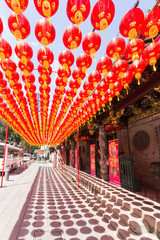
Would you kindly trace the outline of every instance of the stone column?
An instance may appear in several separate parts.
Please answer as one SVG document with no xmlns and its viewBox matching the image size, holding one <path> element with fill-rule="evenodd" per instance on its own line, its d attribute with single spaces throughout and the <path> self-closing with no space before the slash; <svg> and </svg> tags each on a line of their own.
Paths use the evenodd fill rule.
<svg viewBox="0 0 160 240">
<path fill-rule="evenodd" d="M 99 129 L 99 143 L 100 151 L 99 149 L 100 159 L 99 163 L 100 165 L 100 170 L 102 179 L 107 180 L 105 181 L 109 181 L 109 173 L 107 163 L 107 137 L 106 130 L 104 126 L 100 126 Z"/>
</svg>

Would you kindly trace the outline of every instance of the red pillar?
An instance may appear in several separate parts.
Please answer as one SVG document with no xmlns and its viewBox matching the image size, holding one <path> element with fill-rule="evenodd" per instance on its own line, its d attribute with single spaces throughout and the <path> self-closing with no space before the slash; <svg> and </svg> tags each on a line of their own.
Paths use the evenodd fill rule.
<svg viewBox="0 0 160 240">
<path fill-rule="evenodd" d="M 24 160 L 24 156 L 25 146 L 25 141 L 24 139 L 23 152 L 22 165 L 22 173 L 23 171 Z"/>
<path fill-rule="evenodd" d="M 79 127 L 77 130 L 77 157 L 78 165 L 77 163 L 78 173 L 78 188 L 79 186 Z"/>
<path fill-rule="evenodd" d="M 30 146 L 30 153 L 29 151 L 30 154 L 29 165 L 30 167 L 31 155 L 31 144 Z"/>
<path fill-rule="evenodd" d="M 3 186 L 3 182 L 4 170 L 5 163 L 6 153 L 7 144 L 8 132 L 8 125 L 7 123 L 6 130 L 6 136 L 5 143 L 4 152 L 3 165 L 2 173 L 1 182 L 1 188 Z"/>
</svg>

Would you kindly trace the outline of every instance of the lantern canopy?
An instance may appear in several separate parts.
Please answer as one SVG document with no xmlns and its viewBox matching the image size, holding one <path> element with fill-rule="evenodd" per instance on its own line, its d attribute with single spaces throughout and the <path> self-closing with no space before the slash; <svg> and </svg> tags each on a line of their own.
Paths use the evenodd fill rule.
<svg viewBox="0 0 160 240">
<path fill-rule="evenodd" d="M 103 30 L 107 29 L 107 28 L 111 23 L 114 17 L 115 11 L 115 7 L 113 2 L 111 1 L 113 0 L 99 0 L 94 6 L 91 15 L 91 22 L 93 26 L 96 30 Z"/>
</svg>

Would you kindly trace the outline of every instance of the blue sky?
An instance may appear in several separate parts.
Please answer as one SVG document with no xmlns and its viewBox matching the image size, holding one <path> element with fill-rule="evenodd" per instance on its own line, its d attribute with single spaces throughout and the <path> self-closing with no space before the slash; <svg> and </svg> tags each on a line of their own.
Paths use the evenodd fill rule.
<svg viewBox="0 0 160 240">
<path fill-rule="evenodd" d="M 50 19 L 55 28 L 56 32 L 56 37 L 53 43 L 48 46 L 52 51 L 54 55 L 54 63 L 51 65 L 53 70 L 56 70 L 60 66 L 58 60 L 59 53 L 65 49 L 66 49 L 63 43 L 62 38 L 64 31 L 71 23 L 67 17 L 66 10 L 67 0 L 59 0 L 59 8 L 55 15 Z M 117 35 L 119 31 L 119 24 L 123 16 L 128 10 L 132 8 L 136 1 L 137 0 L 113 0 L 115 7 L 115 15 L 113 20 L 111 24 L 106 31 L 106 36 L 104 36 L 103 32 L 97 31 L 101 37 L 102 41 L 101 46 L 95 57 L 97 61 L 103 56 L 106 55 L 106 47 L 109 41 Z M 32 59 L 33 62 L 36 69 L 39 63 L 37 60 L 37 54 L 38 50 L 42 45 L 38 41 L 35 36 L 34 31 L 35 25 L 39 19 L 43 18 L 37 11 L 34 5 L 34 0 L 29 0 L 29 4 L 27 9 L 24 13 L 30 23 L 31 29 L 31 33 L 29 37 L 24 41 L 28 42 L 33 49 L 34 55 Z M 17 64 L 19 60 L 14 53 L 14 48 L 16 44 L 15 37 L 11 33 L 8 27 L 8 16 L 10 15 L 11 11 L 7 5 L 4 0 L 0 0 L 0 15 L 2 19 L 4 26 L 4 30 L 1 36 L 10 43 L 12 47 L 13 52 L 12 57 Z M 90 17 L 91 11 L 89 16 L 85 22 L 80 25 L 80 28 L 82 32 L 82 38 L 84 38 L 88 32 L 91 32 L 93 28 L 91 24 Z M 140 0 L 139 8 L 141 8 L 145 14 L 147 9 L 152 7 L 156 4 L 156 0 Z M 52 90 L 51 93 L 51 101 L 55 86 L 54 81 L 58 74 L 54 73 L 50 76 L 52 77 L 52 81 L 50 86 Z M 75 61 L 79 54 L 83 52 L 82 47 L 82 43 L 79 48 L 71 52 L 75 55 Z M 33 71 L 34 75 L 35 73 L 37 90 L 39 91 L 38 74 L 36 70 Z M 93 60 L 92 65 L 88 71 L 88 74 L 96 69 L 96 64 Z M 91 10 L 97 1 L 98 0 L 91 0 Z M 71 67 L 72 71 L 76 66 L 76 63 Z M 124 39 L 127 41 L 129 39 Z"/>
</svg>

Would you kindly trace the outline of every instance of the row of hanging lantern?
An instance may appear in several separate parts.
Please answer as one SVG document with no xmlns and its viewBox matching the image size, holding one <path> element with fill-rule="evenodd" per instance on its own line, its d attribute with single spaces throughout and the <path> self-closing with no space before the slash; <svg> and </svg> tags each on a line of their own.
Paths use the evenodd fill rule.
<svg viewBox="0 0 160 240">
<path fill-rule="evenodd" d="M 19 75 L 16 71 L 17 67 L 15 63 L 10 58 L 12 54 L 12 50 L 10 46 L 5 40 L 1 38 L 2 47 L 1 50 L 1 66 L 4 71 L 14 95 L 26 120 L 27 121 L 22 121 L 25 129 L 27 125 L 27 130 L 32 138 L 33 136 L 34 141 L 31 142 L 34 144 L 40 144 L 40 143 L 34 130 L 34 128 L 29 111 L 25 97 L 23 96 L 22 85 L 19 81 Z M 28 20 L 22 15 L 24 14 L 19 14 L 19 15 L 12 13 L 9 18 L 8 20 L 8 24 L 10 29 L 14 36 L 18 39 L 22 39 L 26 38 L 29 34 L 30 32 L 30 28 Z M 24 73 L 26 77 L 27 76 L 29 72 L 33 71 L 33 64 L 30 60 L 27 65 L 27 60 L 31 59 L 33 55 L 33 52 L 31 48 L 26 42 L 22 41 L 16 43 L 15 51 L 16 55 L 20 58 L 19 65 L 18 63 L 19 67 L 23 72 Z M 18 24 L 20 19 L 22 25 Z M 22 31 L 21 27 L 27 27 L 23 29 Z"/>
<path fill-rule="evenodd" d="M 106 80 L 109 85 L 109 88 L 104 96 L 107 100 L 106 102 L 110 101 L 116 94 L 118 97 L 120 90 L 124 87 L 128 93 L 129 84 L 134 76 L 138 80 L 138 84 L 140 84 L 141 73 L 143 72 L 147 64 L 153 65 L 153 69 L 155 70 L 156 61 L 159 57 L 159 50 L 160 44 L 153 41 L 145 50 L 145 45 L 143 39 L 136 38 L 139 31 L 144 28 L 142 25 L 144 18 L 143 12 L 140 9 L 134 8 L 127 13 L 123 18 L 120 24 L 120 31 L 122 35 L 131 39 L 125 48 L 125 41 L 121 38 L 116 38 L 111 41 L 108 45 L 106 50 L 107 54 L 115 59 L 115 64 L 109 64 L 110 60 L 103 56 L 99 61 L 97 65 L 97 70 L 103 74 Z M 152 14 L 150 13 L 146 16 L 145 23 L 147 23 L 148 15 L 152 16 L 152 20 L 149 24 L 148 33 L 142 31 L 143 36 L 155 37 L 160 30 L 153 35 L 154 30 L 158 28 L 159 29 L 159 23 L 157 15 L 156 18 L 156 22 L 153 17 L 155 13 L 160 15 L 159 8 L 154 10 Z M 73 126 L 77 127 L 77 123 L 73 117 L 73 122 L 70 122 L 71 129 L 66 123 L 67 129 L 62 125 L 65 133 L 65 137 L 67 136 L 66 129 L 70 132 L 75 130 Z M 134 62 L 128 67 L 128 61 L 119 59 L 123 53 L 127 60 L 131 60 Z M 128 29 L 124 29 L 124 24 L 127 19 L 127 25 Z M 112 66 L 112 73 L 109 73 L 107 79 L 106 76 Z M 95 110 L 93 110 L 89 117 L 94 114 Z M 63 140 L 57 133 L 58 139 Z M 90 51 L 86 52 L 91 56 Z M 152 30 L 152 34 L 148 35 Z M 92 52 L 95 53 L 95 48 Z M 108 59 L 108 64 L 105 63 Z M 116 90 L 113 93 L 113 88 Z M 81 119 L 80 124 L 83 122 Z M 80 118 L 83 119 L 82 115 Z M 104 104 L 102 102 L 101 106 Z M 87 82 L 84 84 L 87 85 Z"/>
</svg>

